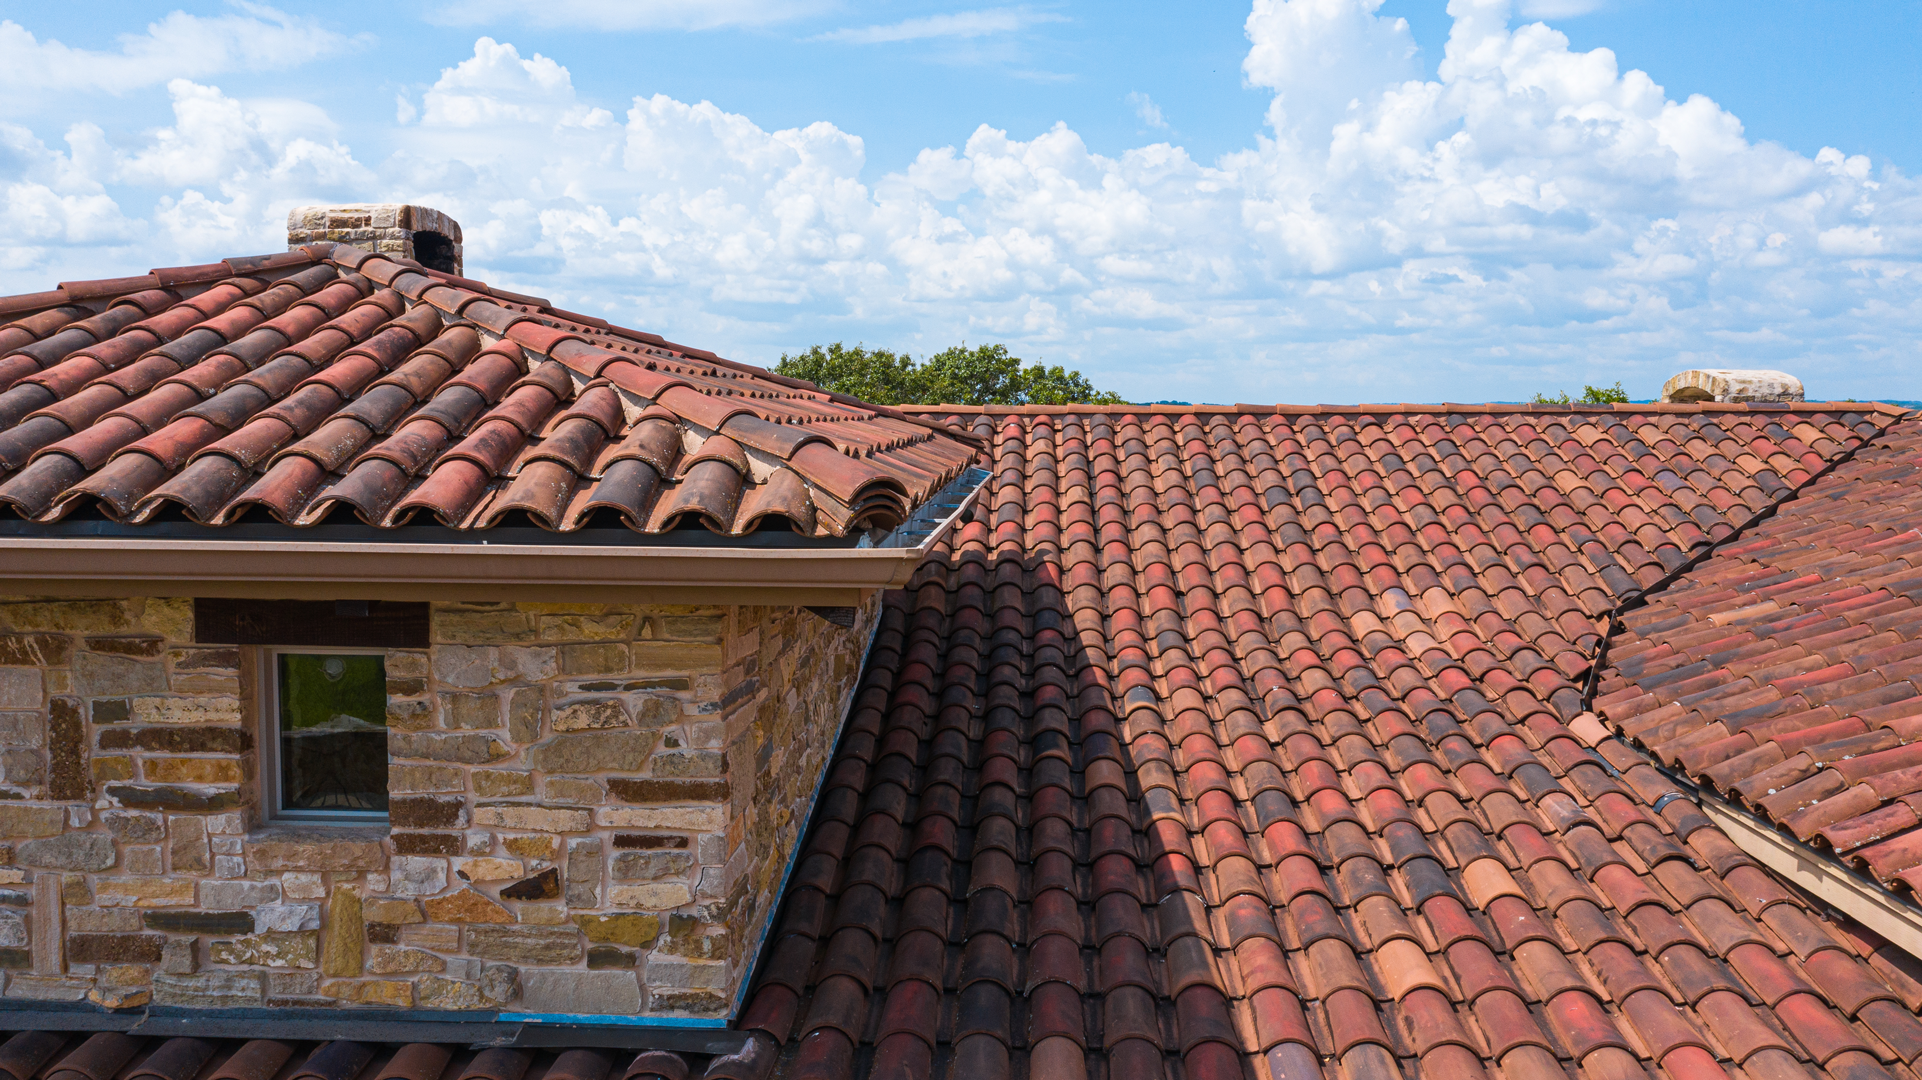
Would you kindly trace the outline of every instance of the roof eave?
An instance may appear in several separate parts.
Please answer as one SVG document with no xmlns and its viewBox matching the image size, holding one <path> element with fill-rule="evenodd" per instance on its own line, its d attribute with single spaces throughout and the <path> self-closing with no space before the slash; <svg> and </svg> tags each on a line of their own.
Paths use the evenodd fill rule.
<svg viewBox="0 0 1922 1080">
<path fill-rule="evenodd" d="M 903 586 L 925 554 L 924 548 L 819 550 L 503 544 L 464 544 L 303 541 L 243 542 L 214 540 L 0 537 L 0 590 L 17 594 L 65 596 L 206 596 L 275 599 L 376 598 L 402 600 L 457 600 L 704 604 L 850 605 L 872 590 Z"/>
<path fill-rule="evenodd" d="M 872 547 L 814 548 L 508 543 L 446 543 L 369 540 L 245 540 L 169 537 L 0 536 L 0 592 L 55 596 L 195 596 L 270 599 L 368 599 L 815 606 L 854 606 L 874 590 L 906 586 L 916 568 L 970 510 L 988 478 L 985 470 L 973 469 L 935 495 L 916 515 Z"/>
</svg>

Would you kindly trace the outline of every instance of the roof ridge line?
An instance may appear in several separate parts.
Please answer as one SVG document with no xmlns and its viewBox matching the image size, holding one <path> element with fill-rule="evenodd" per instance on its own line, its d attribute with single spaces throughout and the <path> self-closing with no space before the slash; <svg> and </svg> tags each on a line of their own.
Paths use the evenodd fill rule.
<svg viewBox="0 0 1922 1080">
<path fill-rule="evenodd" d="M 641 333 L 597 317 L 558 309 L 544 298 L 498 289 L 486 282 L 429 268 L 409 259 L 382 252 L 367 252 L 369 259 L 385 259 L 425 275 L 447 286 L 475 291 L 491 301 L 503 300 L 536 307 L 545 315 L 564 320 L 590 319 L 599 324 L 597 328 L 611 335 L 652 348 L 668 348 L 690 358 L 770 381 L 787 388 L 821 393 L 836 403 L 866 409 L 967 443 L 977 449 L 985 448 L 986 441 L 974 433 L 905 412 L 895 406 L 883 405 L 824 389 L 816 384 L 743 362 L 732 360 L 706 350 L 680 345 L 662 337 L 657 342 L 647 340 Z M 366 249 L 343 243 L 327 243 L 326 255 L 315 253 L 318 260 L 342 266 L 333 253 L 343 248 L 366 253 Z M 322 245 L 313 243 L 306 248 L 317 248 Z"/>
<path fill-rule="evenodd" d="M 1775 412 L 1805 413 L 1864 412 L 1903 418 L 1915 410 L 1882 402 L 1817 402 L 1673 402 L 1548 405 L 1505 403 L 1377 403 L 1297 405 L 1291 404 L 1211 404 L 1171 405 L 1158 403 L 1130 404 L 1007 405 L 905 404 L 890 407 L 912 414 L 939 413 L 962 415 L 1005 416 L 1161 414 L 1302 415 L 1347 414 L 1428 414 L 1471 413 L 1481 415 L 1533 414 L 1683 414 L 1729 413 L 1744 414 Z"/>
<path fill-rule="evenodd" d="M 146 274 L 113 278 L 69 280 L 57 283 L 54 290 L 0 297 L 0 324 L 70 304 L 115 300 L 147 290 L 172 288 L 182 285 L 210 284 L 258 270 L 288 267 L 321 261 L 321 256 L 309 251 L 309 245 L 264 255 L 228 258 L 212 263 L 150 269 Z"/>
</svg>

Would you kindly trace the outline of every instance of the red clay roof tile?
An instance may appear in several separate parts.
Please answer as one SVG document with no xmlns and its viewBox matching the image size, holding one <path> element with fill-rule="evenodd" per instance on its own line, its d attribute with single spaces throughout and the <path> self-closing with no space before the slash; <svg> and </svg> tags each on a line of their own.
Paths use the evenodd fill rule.
<svg viewBox="0 0 1922 1080">
<path fill-rule="evenodd" d="M 1598 700 L 1631 736 L 1720 790 L 1726 791 L 1815 845 L 1855 853 L 1855 861 L 1890 886 L 1904 887 L 1897 876 L 1916 862 L 1903 836 L 1918 824 L 1901 798 L 1916 760 L 1900 718 L 1922 710 L 1922 694 L 1909 679 L 1911 655 L 1922 643 L 1898 631 L 1879 633 L 1859 619 L 1914 616 L 1917 572 L 1903 526 L 1915 510 L 1914 461 L 1921 434 L 1913 422 L 1900 425 L 1821 481 L 1823 496 L 1798 499 L 1627 619 L 1621 647 L 1643 653 L 1656 636 L 1673 646 L 1703 637 L 1697 627 L 1737 627 L 1769 644 L 1769 688 L 1805 712 L 1752 707 L 1749 698 L 1718 696 L 1715 691 L 1763 676 L 1753 662 L 1715 655 L 1712 642 L 1694 646 L 1692 666 L 1664 670 L 1633 661 L 1604 675 Z M 1678 704 L 1677 719 L 1718 725 L 1747 739 L 1753 748 L 1692 745 L 1689 724 L 1656 726 L 1626 719 Z"/>
<path fill-rule="evenodd" d="M 849 727 L 921 774 L 919 794 L 884 811 L 918 837 L 974 832 L 972 851 L 953 839 L 926 849 L 958 864 L 902 896 L 886 984 L 914 980 L 969 1024 L 932 1034 L 934 1058 L 992 1071 L 1010 1062 L 1104 1062 L 1110 1076 L 1235 1073 L 1229 1063 L 1288 1080 L 1338 1069 L 1352 1075 L 1711 1075 L 1741 1061 L 1758 1077 L 1824 1059 L 1833 1078 L 1871 1062 L 1847 1017 L 1922 1004 L 1922 982 L 1849 956 L 1804 902 L 1765 876 L 1642 758 L 1616 742 L 1589 751 L 1582 684 L 1612 608 L 1648 588 L 1683 597 L 1688 557 L 1760 519 L 1846 450 L 1870 458 L 1892 413 L 1668 407 L 1577 412 L 1456 406 L 1353 409 L 1047 408 L 940 412 L 991 441 L 995 474 L 974 516 L 890 603 L 862 691 L 887 705 L 855 710 Z M 1633 613 L 1603 677 L 1664 679 L 1654 691 L 1607 683 L 1597 702 L 1610 718 L 1688 719 L 1679 698 L 1728 685 L 1709 677 L 1733 652 L 1783 670 L 1741 688 L 1806 712 L 1886 687 L 1848 684 L 1824 705 L 1803 696 L 1842 681 L 1792 680 L 1904 642 L 1884 625 L 1873 587 L 1824 591 L 1812 621 L 1793 608 L 1810 583 L 1771 593 L 1769 613 L 1709 624 L 1797 572 L 1663 618 Z M 950 881 L 980 882 L 966 910 L 968 940 L 991 940 L 1025 985 L 959 973 L 907 909 L 945 912 Z M 1793 751 L 1822 750 L 1791 783 L 1853 767 L 1841 732 Z M 865 769 L 831 774 L 853 805 L 889 786 Z M 1774 713 L 1712 720 L 1755 738 Z M 835 872 L 825 867 L 793 896 L 818 897 Z"/>
<path fill-rule="evenodd" d="M 568 533 L 610 518 L 640 532 L 697 526 L 734 537 L 765 528 L 833 538 L 897 525 L 973 460 L 972 438 L 885 408 L 867 407 L 785 378 L 388 258 L 343 246 L 315 245 L 289 253 L 61 286 L 52 293 L 0 299 L 0 413 L 0 503 L 43 523 L 86 510 L 136 524 L 176 506 L 193 521 L 221 526 L 258 507 L 285 524 L 308 527 L 351 514 L 385 529 L 415 520 L 468 530 L 523 520 Z M 330 418 L 357 417 L 359 432 L 331 427 Z M 468 365 L 486 336 L 491 360 Z M 695 447 L 689 467 L 675 461 L 684 442 Z M 317 431 L 332 432 L 324 446 L 301 441 Z M 707 460 L 727 463 L 733 479 L 714 473 Z M 753 464 L 736 439 L 767 459 Z M 285 465 L 290 449 L 311 464 Z M 622 448 L 602 462 L 603 442 Z M 227 461 L 195 468 L 209 454 Z"/>
</svg>

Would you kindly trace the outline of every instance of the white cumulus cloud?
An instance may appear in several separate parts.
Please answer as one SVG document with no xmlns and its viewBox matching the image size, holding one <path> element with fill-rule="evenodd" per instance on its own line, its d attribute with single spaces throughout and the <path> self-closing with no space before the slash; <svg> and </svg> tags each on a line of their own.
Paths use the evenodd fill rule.
<svg viewBox="0 0 1922 1080">
<path fill-rule="evenodd" d="M 1329 137 L 1335 127 L 1421 72 L 1418 51 L 1404 19 L 1376 16 L 1383 0 L 1256 0 L 1244 27 L 1252 47 L 1242 66 L 1249 84 L 1276 92 L 1268 117 L 1278 132 L 1293 133 L 1319 143 Z"/>
<path fill-rule="evenodd" d="M 303 201 L 393 199 L 438 205 L 463 222 L 470 274 L 754 362 L 835 338 L 928 351 L 960 341 L 1006 340 L 1021 355 L 1074 366 L 1134 399 L 1285 401 L 1500 399 L 1618 379 L 1641 397 L 1682 366 L 1766 366 L 1797 372 L 1816 395 L 1921 398 L 1910 356 L 1922 319 L 1922 185 L 1896 170 L 1829 149 L 1811 158 L 1750 137 L 1736 117 L 1705 96 L 1674 101 L 1648 73 L 1622 69 L 1610 50 L 1575 51 L 1553 27 L 1519 17 L 1510 0 L 1451 0 L 1452 34 L 1430 79 L 1404 22 L 1380 15 L 1380 0 L 1254 0 L 1243 78 L 1273 96 L 1266 123 L 1241 150 L 1203 161 L 1169 141 L 1098 154 L 1067 124 L 1025 134 L 981 126 L 959 145 L 924 148 L 910 160 L 871 161 L 860 135 L 823 122 L 773 131 L 742 114 L 660 93 L 615 103 L 585 99 L 562 61 L 489 37 L 400 106 L 398 153 L 364 165 L 326 116 L 282 102 L 236 100 L 198 81 L 173 82 L 174 123 L 120 143 L 84 126 L 58 139 L 0 126 L 0 187 L 16 229 L 0 246 L 0 286 L 28 292 L 59 278 L 124 272 L 126 260 L 194 259 L 276 247 L 286 207 Z"/>
<path fill-rule="evenodd" d="M 431 127 L 474 128 L 507 123 L 567 125 L 611 120 L 610 112 L 577 104 L 569 72 L 553 60 L 537 53 L 524 60 L 514 46 L 483 37 L 477 41 L 474 56 L 445 71 L 425 96 L 424 124 Z"/>
</svg>

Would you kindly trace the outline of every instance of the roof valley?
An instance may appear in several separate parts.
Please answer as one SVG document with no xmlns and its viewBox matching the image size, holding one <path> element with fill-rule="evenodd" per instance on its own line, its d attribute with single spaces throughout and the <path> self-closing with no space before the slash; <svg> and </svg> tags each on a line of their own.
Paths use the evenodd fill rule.
<svg viewBox="0 0 1922 1080">
<path fill-rule="evenodd" d="M 1915 483 L 1922 426 L 1912 420 L 1894 427 L 1837 467 L 1820 491 L 1791 503 L 1703 563 L 1696 573 L 1624 618 L 1620 653 L 1597 689 L 1595 704 L 1611 731 L 1649 751 L 1666 769 L 1877 882 L 1906 894 L 1922 881 L 1922 822 L 1909 803 L 1922 799 L 1922 751 L 1912 740 L 1922 736 L 1922 541 L 1911 526 L 1922 506 Z"/>
</svg>

